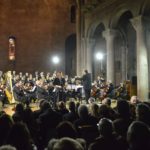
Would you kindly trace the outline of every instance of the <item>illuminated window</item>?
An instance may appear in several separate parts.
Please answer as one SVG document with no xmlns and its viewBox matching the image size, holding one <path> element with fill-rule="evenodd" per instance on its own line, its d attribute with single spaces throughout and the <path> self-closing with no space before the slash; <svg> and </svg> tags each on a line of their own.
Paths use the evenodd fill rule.
<svg viewBox="0 0 150 150">
<path fill-rule="evenodd" d="M 10 61 L 14 61 L 15 59 L 15 37 L 11 36 L 9 38 L 9 59 Z"/>
</svg>

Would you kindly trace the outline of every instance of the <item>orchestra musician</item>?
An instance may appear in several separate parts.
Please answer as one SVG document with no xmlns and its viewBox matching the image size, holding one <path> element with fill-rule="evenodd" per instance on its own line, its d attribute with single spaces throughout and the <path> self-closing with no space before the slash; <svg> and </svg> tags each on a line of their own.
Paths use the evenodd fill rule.
<svg viewBox="0 0 150 150">
<path fill-rule="evenodd" d="M 0 84 L 0 101 L 2 102 L 2 106 L 4 106 L 4 105 L 7 100 L 6 94 L 5 91 L 5 85 L 4 84 Z"/>
<path fill-rule="evenodd" d="M 35 102 L 36 98 L 36 86 L 32 83 L 34 82 L 29 81 L 31 82 L 26 82 L 24 85 L 24 92 L 29 102 L 31 102 L 33 99 Z"/>
<path fill-rule="evenodd" d="M 23 82 L 20 80 L 18 82 L 17 80 L 13 88 L 13 93 L 15 100 L 19 102 L 24 103 L 28 106 L 29 105 L 29 101 L 28 101 L 24 92 Z"/>
<path fill-rule="evenodd" d="M 61 100 L 65 101 L 65 93 L 64 92 L 65 80 L 62 74 L 62 72 L 58 72 L 57 71 L 56 76 L 54 79 L 53 84 L 55 89 L 56 95 L 56 99 L 57 101 L 61 101 Z"/>
<path fill-rule="evenodd" d="M 88 103 L 88 99 L 90 98 L 91 94 L 91 86 L 92 88 L 91 83 L 91 75 L 92 74 L 88 73 L 88 70 L 84 70 L 82 78 L 83 86 L 84 89 L 86 102 Z"/>
<path fill-rule="evenodd" d="M 43 100 L 41 99 L 48 100 L 49 100 L 49 94 L 46 88 L 44 87 L 46 87 L 44 82 L 41 80 L 37 80 L 36 83 L 36 96 L 38 100 Z"/>
</svg>

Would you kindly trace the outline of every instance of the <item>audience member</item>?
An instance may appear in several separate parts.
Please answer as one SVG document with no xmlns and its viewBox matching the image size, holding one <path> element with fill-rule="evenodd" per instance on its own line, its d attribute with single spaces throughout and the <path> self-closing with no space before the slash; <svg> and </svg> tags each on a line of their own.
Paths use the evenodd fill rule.
<svg viewBox="0 0 150 150">
<path fill-rule="evenodd" d="M 59 123 L 60 124 L 56 127 L 57 137 L 59 138 L 66 137 L 75 138 L 73 139 L 77 138 L 77 132 L 75 128 L 74 129 L 73 124 L 67 121 L 66 121 Z"/>
<path fill-rule="evenodd" d="M 150 150 L 150 132 L 148 127 L 145 123 L 138 121 L 133 122 L 130 126 L 129 126 L 127 134 L 127 140 L 129 144 L 129 150 Z"/>
<path fill-rule="evenodd" d="M 16 148 L 10 145 L 4 145 L 0 147 L 0 150 L 16 150 Z"/>
<path fill-rule="evenodd" d="M 104 150 L 108 150 L 112 149 L 117 150 L 119 149 L 119 145 L 117 144 L 119 144 L 116 139 L 114 135 L 113 137 L 113 130 L 112 121 L 108 119 L 104 118 L 102 118 L 99 123 L 98 125 L 99 133 L 99 137 L 89 146 L 89 150 L 100 150 L 98 149 Z"/>
<path fill-rule="evenodd" d="M 137 121 L 141 121 L 145 123 L 149 126 L 150 126 L 150 107 L 149 109 L 148 105 L 141 103 L 137 105 L 136 110 L 136 119 Z"/>
<path fill-rule="evenodd" d="M 69 101 L 68 106 L 69 112 L 64 115 L 63 118 L 64 120 L 69 121 L 73 123 L 77 118 L 78 120 L 78 116 L 76 112 L 76 106 L 74 101 Z"/>
<path fill-rule="evenodd" d="M 56 142 L 53 147 L 53 150 L 84 150 L 84 149 L 81 144 L 77 141 L 73 139 L 69 138 L 63 138 L 57 141 Z"/>
<path fill-rule="evenodd" d="M 15 147 L 16 147 L 17 150 L 32 150 L 34 145 L 33 141 L 30 135 L 29 131 L 25 125 L 21 123 L 16 123 L 18 124 L 14 124 L 11 129 L 8 136 L 7 141 L 6 143 L 11 145 Z"/>
<path fill-rule="evenodd" d="M 7 137 L 13 125 L 13 122 L 10 116 L 6 114 L 2 114 L 4 115 L 0 116 L 0 146 L 4 144 L 5 144 L 6 140 Z"/>
</svg>

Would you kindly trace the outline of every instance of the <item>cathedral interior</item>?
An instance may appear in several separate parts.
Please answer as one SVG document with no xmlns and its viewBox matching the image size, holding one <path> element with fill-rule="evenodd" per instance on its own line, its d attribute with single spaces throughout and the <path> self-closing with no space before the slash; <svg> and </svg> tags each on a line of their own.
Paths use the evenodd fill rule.
<svg viewBox="0 0 150 150">
<path fill-rule="evenodd" d="M 101 74 L 109 81 L 117 85 L 118 84 L 126 80 L 130 80 L 133 85 L 137 85 L 137 93 L 141 99 L 148 99 L 150 76 L 149 78 L 150 70 L 150 41 L 150 0 L 137 0 L 136 2 L 129 0 L 67 0 L 21 0 L 23 1 L 17 0 L 2 0 L 0 3 L 0 58 L 0 70 L 4 71 L 11 70 L 16 70 L 16 72 L 32 72 L 39 71 L 52 72 L 55 70 L 61 70 L 70 76 L 81 75 L 83 69 L 88 69 L 88 71 L 92 73 L 93 78 Z M 52 57 L 56 55 L 60 58 L 60 63 L 56 65 L 52 63 Z M 103 58 L 100 60 L 95 57 L 98 52 L 102 54 Z M 11 44 L 10 39 L 14 39 L 15 48 L 11 49 Z M 15 56 L 11 57 L 11 50 L 14 55 Z"/>
<path fill-rule="evenodd" d="M 0 0 L 0 150 L 150 150 L 150 0 Z"/>
</svg>

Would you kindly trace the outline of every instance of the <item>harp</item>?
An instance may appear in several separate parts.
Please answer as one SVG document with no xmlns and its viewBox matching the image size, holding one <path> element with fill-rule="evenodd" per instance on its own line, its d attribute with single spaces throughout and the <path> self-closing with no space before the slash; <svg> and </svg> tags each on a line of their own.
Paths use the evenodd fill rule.
<svg viewBox="0 0 150 150">
<path fill-rule="evenodd" d="M 6 80 L 6 85 L 7 89 L 6 87 L 5 92 L 9 102 L 12 104 L 12 103 L 16 103 L 15 102 L 13 91 L 12 77 L 11 71 L 8 71 L 5 75 L 6 79 L 5 82 Z"/>
</svg>

